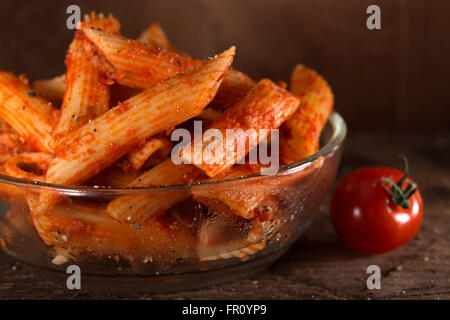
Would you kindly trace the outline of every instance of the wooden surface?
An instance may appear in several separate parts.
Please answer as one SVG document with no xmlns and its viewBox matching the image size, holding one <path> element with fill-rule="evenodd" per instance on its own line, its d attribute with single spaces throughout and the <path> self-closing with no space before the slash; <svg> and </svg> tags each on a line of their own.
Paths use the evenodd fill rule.
<svg viewBox="0 0 450 320">
<path fill-rule="evenodd" d="M 419 183 L 425 206 L 425 214 L 423 224 L 419 233 L 409 244 L 385 255 L 367 256 L 353 252 L 338 241 L 328 218 L 328 204 L 326 203 L 320 208 L 320 213 L 307 233 L 291 250 L 270 268 L 247 279 L 203 289 L 166 295 L 129 294 L 123 295 L 69 291 L 60 285 L 42 279 L 38 273 L 33 273 L 25 266 L 0 253 L 0 299 L 56 299 L 101 298 L 120 299 L 124 298 L 141 299 L 164 298 L 191 299 L 373 299 L 381 298 L 392 299 L 450 299 L 450 132 L 431 133 L 421 132 L 399 135 L 385 134 L 357 135 L 348 137 L 345 147 L 340 176 L 358 167 L 372 165 L 387 165 L 402 169 L 402 161 L 396 157 L 401 154 L 408 156 L 411 168 L 411 176 Z M 366 267 L 372 264 L 379 265 L 382 271 L 381 290 L 366 290 Z"/>
<path fill-rule="evenodd" d="M 123 1 L 101 0 L 51 0 L 29 1 L 1 0 L 0 15 L 8 18 L 0 19 L 0 68 L 26 74 L 33 79 L 48 77 L 63 73 L 65 52 L 74 32 L 66 28 L 66 7 L 71 4 L 79 5 L 83 14 L 93 11 L 115 14 L 121 21 L 123 34 L 134 38 L 153 21 L 159 21 L 175 47 L 199 58 L 211 56 L 232 45 L 236 45 L 236 56 L 233 66 L 247 73 L 256 80 L 264 77 L 287 81 L 295 64 L 302 63 L 315 69 L 329 81 L 336 95 L 336 105 L 353 130 L 361 130 L 447 127 L 450 123 L 450 114 L 447 108 L 450 103 L 448 72 L 450 68 L 450 18 L 450 0 L 301 0 L 281 0 L 273 1 L 251 0 L 143 0 Z M 374 3 L 381 8 L 381 30 L 368 30 L 366 26 L 366 8 Z"/>
</svg>

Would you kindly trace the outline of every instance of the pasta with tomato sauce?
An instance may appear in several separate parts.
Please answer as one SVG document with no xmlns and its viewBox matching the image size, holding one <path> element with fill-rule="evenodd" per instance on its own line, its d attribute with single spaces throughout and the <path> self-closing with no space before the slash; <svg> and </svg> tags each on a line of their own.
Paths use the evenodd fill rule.
<svg viewBox="0 0 450 320">
<path fill-rule="evenodd" d="M 115 17 L 92 13 L 81 22 L 68 49 L 66 60 L 66 72 L 51 79 L 36 80 L 32 88 L 25 77 L 0 70 L 0 174 L 34 184 L 67 187 L 65 192 L 55 192 L 48 188 L 37 190 L 31 187 L 24 192 L 17 192 L 12 185 L 0 191 L 1 199 L 20 199 L 38 235 L 60 258 L 54 260 L 55 264 L 93 252 L 98 257 L 118 255 L 132 263 L 144 261 L 161 265 L 176 264 L 181 260 L 207 262 L 232 258 L 245 259 L 266 247 L 268 221 L 276 221 L 284 215 L 277 193 L 288 185 L 274 179 L 255 182 L 242 189 L 232 184 L 224 186 L 215 183 L 257 174 L 265 165 L 259 161 L 252 165 L 242 164 L 252 150 L 263 143 L 275 143 L 267 139 L 271 130 L 281 130 L 279 145 L 281 165 L 292 164 L 318 151 L 320 133 L 333 107 L 333 94 L 327 82 L 316 72 L 301 65 L 296 66 L 292 74 L 290 90 L 267 79 L 256 81 L 231 67 L 236 49 L 232 47 L 204 61 L 180 54 L 170 42 L 160 25 L 154 22 L 135 40 L 121 36 L 119 22 Z M 180 128 L 192 133 L 194 121 L 203 121 L 206 129 L 212 129 L 224 136 L 228 130 L 238 130 L 233 143 L 220 145 L 225 161 L 216 164 L 206 161 L 212 155 L 206 151 L 220 142 L 211 140 L 198 149 L 194 138 L 179 155 L 183 163 L 175 163 L 172 158 L 175 148 L 170 134 Z M 82 195 L 99 189 L 112 191 L 93 199 Z M 246 130 L 253 130 L 253 135 L 245 136 Z M 235 143 L 242 142 L 244 147 L 236 148 Z"/>
</svg>

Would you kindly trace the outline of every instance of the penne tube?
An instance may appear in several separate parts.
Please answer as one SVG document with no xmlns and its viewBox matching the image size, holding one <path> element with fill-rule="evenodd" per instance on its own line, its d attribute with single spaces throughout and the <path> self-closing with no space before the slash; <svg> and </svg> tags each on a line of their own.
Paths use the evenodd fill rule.
<svg viewBox="0 0 450 320">
<path fill-rule="evenodd" d="M 83 49 L 83 41 L 76 36 L 69 47 L 68 54 L 65 61 L 67 69 L 66 76 L 66 88 L 61 109 L 61 115 L 53 134 L 55 141 L 60 140 L 67 133 L 79 127 L 107 111 L 109 107 L 109 89 L 107 84 L 103 83 L 100 71 L 91 61 L 91 56 Z M 86 17 L 84 24 L 91 27 L 100 28 L 106 31 L 116 34 L 120 32 L 120 26 L 117 20 L 111 17 L 96 16 L 93 14 Z"/>
<path fill-rule="evenodd" d="M 142 140 L 185 121 L 201 113 L 204 107 L 209 103 L 216 93 L 225 72 L 231 63 L 234 55 L 234 46 L 214 59 L 175 77 L 162 82 L 153 88 L 145 91 L 127 100 L 71 133 L 62 141 L 55 152 L 55 157 L 48 168 L 45 182 L 61 184 L 78 185 L 99 172 L 133 149 Z"/>
<path fill-rule="evenodd" d="M 195 60 L 187 56 L 177 54 L 173 51 L 166 52 L 140 42 L 97 30 L 84 27 L 82 29 L 87 39 L 93 43 L 95 48 L 102 56 L 106 62 L 100 59 L 96 59 L 98 66 L 114 80 L 121 84 L 132 87 L 139 88 L 151 88 L 155 83 L 172 76 L 189 68 L 200 63 L 200 60 Z M 216 109 L 222 109 L 230 106 L 247 93 L 255 84 L 248 76 L 231 68 L 227 72 L 224 81 L 211 105 Z"/>
<path fill-rule="evenodd" d="M 47 245 L 52 247 L 57 254 L 61 254 L 68 258 L 77 258 L 89 251 L 99 258 L 117 255 L 116 261 L 123 258 L 138 265 L 145 259 L 155 264 L 164 266 L 168 263 L 176 263 L 178 259 L 188 260 L 196 258 L 195 245 L 195 239 L 190 231 L 177 224 L 174 219 L 164 216 L 156 220 L 149 221 L 145 223 L 132 225 L 119 223 L 106 214 L 104 205 L 91 203 L 87 204 L 75 201 L 64 201 L 56 205 L 48 211 L 43 212 L 39 211 L 39 195 L 33 192 L 28 192 L 27 197 L 30 210 L 29 214 L 30 220 L 40 237 Z"/>
<path fill-rule="evenodd" d="M 33 83 L 33 88 L 38 95 L 49 101 L 56 106 L 60 106 L 62 102 L 64 93 L 66 88 L 66 84 L 65 75 L 61 75 L 48 79 L 38 80 Z"/>
<path fill-rule="evenodd" d="M 218 109 L 223 110 L 237 102 L 238 99 L 243 97 L 256 83 L 249 77 L 243 73 L 231 68 L 227 72 L 227 74 L 222 82 L 215 99 L 211 102 L 210 107 L 213 109 Z M 163 30 L 159 24 L 155 22 L 150 25 L 147 29 L 143 31 L 138 39 L 138 41 L 145 43 L 154 48 L 160 48 L 166 51 L 171 51 L 175 52 L 175 50 L 170 44 Z"/>
<path fill-rule="evenodd" d="M 72 262 L 84 264 L 88 273 L 95 273 L 100 267 L 105 275 L 136 274 L 156 276 L 192 270 L 192 265 L 200 265 L 200 271 L 262 258 L 279 245 L 289 246 L 298 236 L 297 229 L 309 221 L 333 179 L 337 164 L 329 154 L 318 153 L 320 136 L 334 103 L 333 93 L 327 82 L 313 70 L 298 64 L 292 71 L 289 91 L 287 82 L 265 79 L 255 82 L 247 75 L 231 67 L 235 53 L 235 46 L 203 61 L 177 50 L 171 43 L 160 25 L 153 21 L 135 40 L 121 36 L 119 20 L 93 12 L 78 22 L 65 59 L 66 72 L 59 76 L 35 81 L 31 88 L 27 77 L 0 70 L 0 176 L 6 183 L 0 189 L 0 202 L 6 203 L 4 221 L 10 224 L 0 245 L 15 252 L 14 238 L 38 244 L 34 257 L 42 257 L 55 269 L 63 269 Z"/>
<path fill-rule="evenodd" d="M 10 127 L 7 123 L 0 119 L 0 165 L 4 163 L 11 157 L 15 155 L 20 153 L 29 152 L 33 151 L 18 134 L 15 130 Z"/>
<path fill-rule="evenodd" d="M 45 182 L 45 173 L 47 170 L 48 166 L 52 159 L 52 155 L 45 153 L 33 152 L 31 153 L 24 153 L 16 155 L 10 158 L 3 166 L 3 173 L 10 176 L 31 181 Z M 24 166 L 28 166 L 29 170 L 25 170 Z"/>
<path fill-rule="evenodd" d="M 218 130 L 223 138 L 219 138 L 205 142 L 199 141 L 193 141 L 190 148 L 182 148 L 180 154 L 181 158 L 187 163 L 193 164 L 205 172 L 208 176 L 213 177 L 225 171 L 246 155 L 250 150 L 256 146 L 267 137 L 269 130 L 276 129 L 296 111 L 300 100 L 268 79 L 263 79 L 256 86 L 252 88 L 244 98 L 234 105 L 225 111 L 221 118 L 212 124 L 211 128 Z M 232 130 L 234 134 L 233 139 L 229 138 L 228 130 Z M 200 144 L 200 148 L 195 146 Z"/>
<path fill-rule="evenodd" d="M 143 146 L 138 147 L 137 149 L 131 151 L 126 155 L 125 160 L 129 166 L 135 170 L 139 170 L 143 168 L 149 158 L 156 153 L 159 152 L 161 157 L 166 157 L 171 151 L 172 147 L 172 143 L 167 138 L 160 136 L 147 139 Z M 129 167 L 126 164 L 125 167 Z"/>
<path fill-rule="evenodd" d="M 101 31 L 84 26 L 81 29 L 87 39 L 93 43 L 100 54 L 106 59 L 107 63 L 99 63 L 99 67 L 105 69 L 106 74 L 119 83 L 130 87 L 141 88 L 150 88 L 160 81 L 166 79 L 197 65 L 201 64 L 201 61 L 192 59 L 186 56 L 182 56 L 175 53 L 162 51 L 151 47 L 143 43 L 133 40 L 124 38 L 118 35 Z"/>
<path fill-rule="evenodd" d="M 11 73 L 0 71 L 0 117 L 4 120 L 34 149 L 39 151 L 52 153 L 53 147 L 53 141 L 51 133 L 56 121 L 57 113 L 51 104 L 31 90 L 31 88 Z"/>
<path fill-rule="evenodd" d="M 276 177 L 263 179 L 259 178 L 255 178 L 247 181 L 238 181 L 234 183 L 219 185 L 218 186 L 212 185 L 208 188 L 200 187 L 192 187 L 192 195 L 194 200 L 208 207 L 220 212 L 230 212 L 247 219 L 259 218 L 258 220 L 263 221 L 268 219 L 278 212 L 278 202 L 276 199 L 281 191 L 287 192 L 287 188 L 298 183 L 299 181 L 313 177 L 314 171 L 322 165 L 323 159 L 317 161 L 312 165 L 303 169 L 301 173 L 298 173 L 290 178 L 284 177 L 282 180 Z M 217 180 L 244 177 L 261 172 L 262 167 L 260 164 L 252 166 L 239 164 L 232 167 L 226 174 L 217 176 L 210 179 L 213 181 Z"/>
<path fill-rule="evenodd" d="M 289 119 L 282 126 L 280 137 L 280 156 L 283 162 L 288 164 L 299 160 L 309 156 L 318 151 L 320 134 L 333 107 L 334 100 L 332 90 L 326 81 L 318 74 L 314 70 L 306 68 L 302 65 L 297 65 L 294 69 L 291 76 L 291 92 L 299 97 L 301 102 L 298 111 Z"/>
<path fill-rule="evenodd" d="M 198 202 L 203 204 L 219 212 L 231 212 L 246 219 L 252 219 L 258 214 L 261 204 L 277 187 L 276 180 L 266 179 L 242 183 L 233 183 L 220 186 L 211 186 L 207 188 L 203 187 L 193 187 L 192 192 L 193 198 Z M 242 177 L 256 173 L 256 170 L 249 169 L 246 165 L 236 165 L 224 175 L 217 176 L 211 179 L 212 181 L 224 179 L 228 179 Z"/>
<path fill-rule="evenodd" d="M 270 192 L 267 188 L 270 183 L 256 183 L 241 190 L 236 190 L 235 186 L 228 188 L 198 188 L 202 191 L 193 192 L 197 201 L 216 209 L 226 206 L 236 214 L 248 219 L 255 217 L 257 208 Z M 110 216 L 122 222 L 133 223 L 137 221 L 143 221 L 151 217 L 155 218 L 162 214 L 172 206 L 188 197 L 187 192 L 181 191 L 175 195 L 171 193 L 167 193 L 163 192 L 149 196 L 129 196 L 118 198 L 109 204 L 107 211 Z M 139 186 L 144 187 L 159 185 L 169 185 L 186 183 L 185 176 L 193 173 L 191 165 L 174 165 L 170 159 L 145 173 L 131 187 Z M 283 90 L 285 102 L 278 102 L 276 114 L 287 116 L 295 111 L 298 100 L 294 97 L 289 95 Z M 274 92 L 270 92 L 276 86 L 271 82 L 263 81 L 253 89 L 256 91 L 248 95 L 253 98 L 246 102 L 250 105 L 264 97 L 258 93 L 268 91 L 273 95 L 278 95 L 279 87 Z M 237 169 L 219 178 L 232 178 L 252 174 L 249 170 L 241 166 Z M 224 123 L 224 128 L 231 123 L 235 125 L 234 118 L 229 118 Z M 230 111 L 233 115 L 240 110 L 231 108 Z M 269 104 L 270 99 L 264 99 L 261 103 Z M 260 113 L 269 112 L 270 106 Z M 241 114 L 250 113 L 246 110 L 241 110 Z M 280 123 L 276 123 L 273 127 L 277 127 Z M 280 110 L 284 108 L 289 110 Z M 266 119 L 270 118 L 269 114 Z"/>
<path fill-rule="evenodd" d="M 38 152 L 29 152 L 12 155 L 0 168 L 0 174 L 6 175 L 11 177 L 37 182 L 44 182 L 45 178 L 45 173 L 52 158 L 50 154 Z M 12 184 L 4 184 L 0 191 L 0 199 L 4 201 L 16 201 L 19 199 L 23 199 L 26 191 L 22 188 L 16 186 Z"/>
<path fill-rule="evenodd" d="M 144 43 L 156 49 L 161 49 L 167 51 L 173 50 L 163 30 L 159 24 L 153 21 L 150 26 L 143 31 L 138 38 L 137 41 Z"/>
<path fill-rule="evenodd" d="M 108 110 L 109 104 L 109 90 L 107 85 L 101 82 L 101 77 L 100 73 L 92 63 L 90 58 L 84 50 L 82 40 L 76 39 L 71 44 L 68 55 L 66 58 L 67 72 L 66 74 L 67 84 L 61 109 L 61 115 L 53 134 L 56 141 L 60 140 L 63 137 L 69 132 L 79 127 Z"/>
<path fill-rule="evenodd" d="M 171 190 L 167 192 L 161 191 L 143 195 L 133 195 L 120 197 L 110 202 L 106 211 L 108 215 L 117 220 L 124 223 L 131 223 L 142 222 L 150 218 L 154 219 L 162 215 L 167 210 L 177 203 L 185 199 L 189 196 L 189 192 L 185 190 L 181 190 L 177 192 Z M 128 187 L 144 187 L 181 184 L 196 180 L 201 172 L 193 166 L 180 164 L 176 166 L 171 159 L 170 158 L 149 170 L 134 180 Z"/>
<path fill-rule="evenodd" d="M 33 84 L 33 88 L 36 92 L 38 94 L 45 99 L 51 102 L 56 106 L 61 105 L 66 88 L 66 75 L 65 74 L 48 79 L 36 80 Z M 119 33 L 120 29 L 120 24 L 117 19 L 116 19 L 111 16 L 105 18 L 102 14 L 96 15 L 95 13 L 91 13 L 91 15 L 85 15 L 84 22 L 87 25 L 107 31 L 115 33 Z"/>
</svg>

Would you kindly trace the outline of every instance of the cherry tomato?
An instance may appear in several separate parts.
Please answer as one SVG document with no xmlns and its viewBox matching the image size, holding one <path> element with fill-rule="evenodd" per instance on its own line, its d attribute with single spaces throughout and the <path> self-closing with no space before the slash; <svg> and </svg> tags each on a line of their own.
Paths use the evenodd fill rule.
<svg viewBox="0 0 450 320">
<path fill-rule="evenodd" d="M 334 192 L 331 202 L 331 220 L 340 239 L 351 248 L 364 253 L 375 254 L 388 252 L 410 241 L 419 230 L 423 215 L 423 205 L 421 195 L 416 188 L 416 184 L 407 176 L 408 166 L 405 158 L 405 174 L 398 170 L 386 167 L 370 167 L 357 170 L 345 177 L 338 185 Z"/>
</svg>

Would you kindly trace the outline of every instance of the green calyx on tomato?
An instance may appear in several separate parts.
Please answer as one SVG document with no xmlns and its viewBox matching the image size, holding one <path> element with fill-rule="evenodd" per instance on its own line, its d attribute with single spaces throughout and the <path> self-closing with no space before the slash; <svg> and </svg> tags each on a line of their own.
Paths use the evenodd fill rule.
<svg viewBox="0 0 450 320">
<path fill-rule="evenodd" d="M 410 181 L 406 181 L 407 186 L 403 190 L 403 184 L 408 176 L 409 172 L 409 168 L 407 159 L 405 156 L 401 156 L 404 160 L 405 165 L 404 174 L 401 179 L 399 179 L 396 184 L 391 178 L 385 177 L 379 179 L 374 182 L 374 187 L 377 182 L 386 182 L 389 186 L 382 184 L 382 187 L 391 195 L 393 203 L 397 204 L 406 209 L 409 209 L 411 205 L 410 204 L 409 200 L 413 194 L 417 191 L 417 183 Z"/>
</svg>

